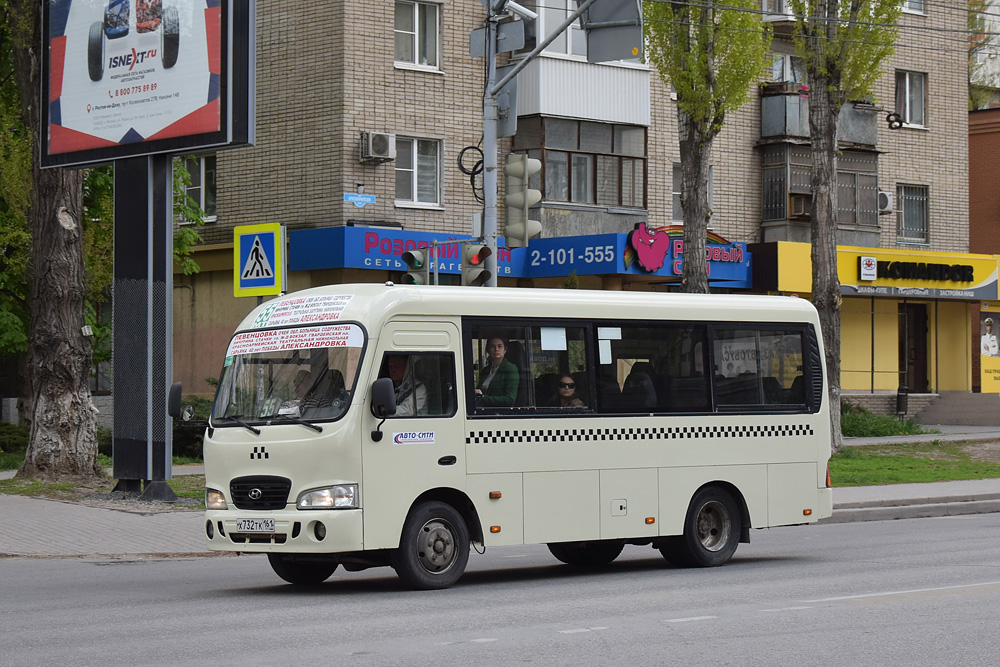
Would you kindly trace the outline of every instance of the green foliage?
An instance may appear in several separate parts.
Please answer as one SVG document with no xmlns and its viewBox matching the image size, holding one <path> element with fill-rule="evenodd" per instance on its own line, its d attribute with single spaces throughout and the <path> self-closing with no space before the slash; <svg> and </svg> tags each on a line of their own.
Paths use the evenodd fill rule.
<svg viewBox="0 0 1000 667">
<path fill-rule="evenodd" d="M 991 31 L 987 20 L 991 7 L 990 0 L 968 0 L 969 57 L 968 61 L 969 75 L 969 110 L 986 108 L 993 99 L 1000 82 L 986 65 L 982 57 L 996 48 L 996 34 Z"/>
<path fill-rule="evenodd" d="M 797 52 L 805 61 L 810 83 L 816 89 L 816 82 L 823 82 L 837 111 L 845 102 L 865 99 L 873 95 L 876 83 L 882 75 L 880 64 L 893 53 L 898 30 L 897 23 L 902 7 L 900 0 L 789 0 L 789 5 L 796 18 L 794 39 Z"/>
<path fill-rule="evenodd" d="M 895 416 L 880 414 L 875 414 L 863 407 L 852 403 L 846 400 L 841 400 L 841 426 L 842 434 L 847 437 L 881 437 L 899 435 L 909 435 L 938 432 L 931 430 L 925 430 L 911 419 L 901 421 Z"/>
<path fill-rule="evenodd" d="M 173 430 L 173 454 L 175 458 L 185 458 L 191 461 L 202 461 L 202 453 L 203 439 L 205 428 L 205 424 L 192 424 L 174 421 Z M 191 405 L 194 409 L 194 418 L 201 420 L 207 419 L 210 413 L 212 405 L 211 399 L 195 395 L 189 395 L 181 402 L 186 405 Z"/>
<path fill-rule="evenodd" d="M 748 97 L 750 86 L 760 78 L 767 63 L 771 37 L 770 28 L 762 23 L 759 12 L 760 4 L 755 0 L 728 0 L 722 5 L 709 0 L 705 4 L 682 2 L 647 2 L 643 4 L 647 57 L 665 83 L 672 85 L 677 95 L 677 106 L 701 128 L 701 133 L 711 139 L 721 130 L 726 113 L 742 106 Z"/>
<path fill-rule="evenodd" d="M 845 437 L 880 437 L 896 435 L 909 435 L 925 433 L 923 429 L 911 419 L 902 421 L 893 416 L 868 413 L 852 412 L 854 413 L 841 413 L 841 424 L 842 432 Z"/>
<path fill-rule="evenodd" d="M 564 289 L 579 289 L 579 280 L 576 271 L 573 271 L 570 275 L 566 277 L 563 286 Z"/>
<path fill-rule="evenodd" d="M 900 483 L 915 483 L 1000 477 L 1000 465 L 994 463 L 973 458 L 967 451 L 964 443 L 947 443 L 935 441 L 931 443 L 845 447 L 830 460 L 830 473 L 834 486 L 878 485 Z"/>
<path fill-rule="evenodd" d="M 27 213 L 31 189 L 31 140 L 21 120 L 20 104 L 14 77 L 12 32 L 8 28 L 9 17 L 6 3 L 0 0 L 0 355 L 11 356 L 27 351 L 27 335 L 29 316 L 27 285 L 30 238 L 27 222 Z"/>
<path fill-rule="evenodd" d="M 190 172 L 188 168 L 189 160 L 185 158 L 174 158 L 174 181 L 173 202 L 175 219 L 189 223 L 175 226 L 175 230 L 173 248 L 174 260 L 186 276 L 200 271 L 200 267 L 191 257 L 193 247 L 203 240 L 196 228 L 204 224 L 204 213 L 196 201 L 187 194 L 186 188 L 191 185 L 192 181 Z"/>
<path fill-rule="evenodd" d="M 24 426 L 15 426 L 6 422 L 0 421 L 0 470 L 15 470 L 19 468 L 23 461 L 29 438 L 29 429 Z"/>
<path fill-rule="evenodd" d="M 84 170 L 83 193 L 83 202 L 84 208 L 83 223 L 84 261 L 86 285 L 86 297 L 89 301 L 104 302 L 109 294 L 113 277 L 114 191 L 114 180 L 113 167 L 109 166 Z"/>
<path fill-rule="evenodd" d="M 91 327 L 93 334 L 91 339 L 92 351 L 92 359 L 91 376 L 96 377 L 100 364 L 111 361 L 113 349 L 112 322 L 100 320 L 92 302 L 88 300 L 85 303 L 85 323 Z"/>
</svg>

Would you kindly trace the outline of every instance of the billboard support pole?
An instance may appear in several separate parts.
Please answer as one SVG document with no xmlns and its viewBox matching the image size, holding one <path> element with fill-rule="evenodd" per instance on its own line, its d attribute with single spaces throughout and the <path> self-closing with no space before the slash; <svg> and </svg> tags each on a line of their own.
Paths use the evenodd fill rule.
<svg viewBox="0 0 1000 667">
<path fill-rule="evenodd" d="M 167 414 L 167 392 L 172 379 L 173 174 L 171 156 L 161 154 L 116 160 L 114 164 L 114 195 L 113 363 L 114 426 L 113 431 L 113 475 L 118 481 L 115 490 L 132 494 L 141 493 L 141 500 L 174 501 L 176 496 L 166 481 L 172 478 L 172 421 Z"/>
</svg>

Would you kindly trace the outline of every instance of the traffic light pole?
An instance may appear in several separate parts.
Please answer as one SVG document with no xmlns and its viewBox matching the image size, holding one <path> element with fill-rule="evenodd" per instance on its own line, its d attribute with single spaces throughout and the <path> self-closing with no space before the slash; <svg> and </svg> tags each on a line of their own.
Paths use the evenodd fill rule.
<svg viewBox="0 0 1000 667">
<path fill-rule="evenodd" d="M 499 109 L 497 98 L 499 91 L 543 50 L 581 16 L 597 0 L 585 0 L 547 38 L 542 41 L 509 72 L 498 85 L 496 79 L 496 66 L 498 21 L 505 15 L 509 6 L 515 6 L 508 0 L 487 0 L 489 15 L 486 26 L 487 34 L 486 52 L 487 78 L 483 103 L 484 120 L 483 139 L 483 168 L 484 210 L 482 234 L 484 243 L 489 247 L 490 253 L 486 260 L 486 268 L 490 275 L 484 286 L 497 287 L 497 255 L 498 151 Z M 524 14 L 525 10 L 517 6 L 516 11 Z"/>
<path fill-rule="evenodd" d="M 483 104 L 484 118 L 483 141 L 483 166 L 484 212 L 482 233 L 484 242 L 491 251 L 486 260 L 486 270 L 491 274 L 483 286 L 490 287 L 497 287 L 497 225 L 498 177 L 497 171 L 498 161 L 498 135 L 499 113 L 496 93 L 494 86 L 496 77 L 497 23 L 500 17 L 497 12 L 506 4 L 506 0 L 491 1 L 487 25 L 487 43 L 486 47 L 487 79 Z"/>
</svg>

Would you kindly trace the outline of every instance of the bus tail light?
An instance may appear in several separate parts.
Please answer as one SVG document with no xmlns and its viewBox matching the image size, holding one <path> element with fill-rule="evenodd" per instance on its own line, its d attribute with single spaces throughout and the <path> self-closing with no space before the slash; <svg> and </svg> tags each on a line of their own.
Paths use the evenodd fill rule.
<svg viewBox="0 0 1000 667">
<path fill-rule="evenodd" d="M 830 471 L 829 462 L 827 466 L 826 481 L 826 488 L 832 488 L 831 476 Z"/>
</svg>

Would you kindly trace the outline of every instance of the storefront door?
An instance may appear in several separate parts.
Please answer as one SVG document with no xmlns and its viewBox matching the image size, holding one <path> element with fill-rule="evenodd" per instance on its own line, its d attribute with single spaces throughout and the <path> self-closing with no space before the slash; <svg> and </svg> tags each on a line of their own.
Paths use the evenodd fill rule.
<svg viewBox="0 0 1000 667">
<path fill-rule="evenodd" d="M 900 384 L 905 384 L 911 393 L 924 393 L 928 390 L 927 371 L 927 306 L 923 304 L 902 303 L 898 305 L 899 321 L 899 360 Z"/>
</svg>

